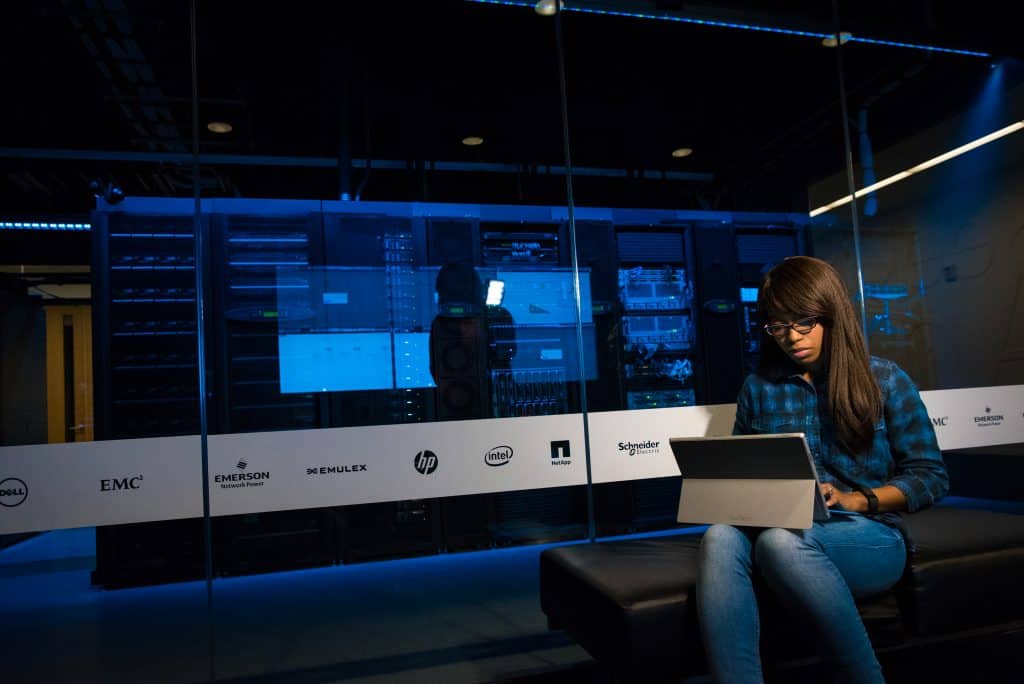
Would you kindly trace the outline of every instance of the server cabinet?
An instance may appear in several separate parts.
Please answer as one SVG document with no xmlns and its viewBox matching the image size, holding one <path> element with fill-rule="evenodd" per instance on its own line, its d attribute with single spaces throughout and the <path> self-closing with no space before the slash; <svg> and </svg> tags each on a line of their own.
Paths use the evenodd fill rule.
<svg viewBox="0 0 1024 684">
<path fill-rule="evenodd" d="M 96 212 L 92 216 L 92 270 L 95 433 L 98 440 L 197 434 L 200 427 L 195 239 L 192 215 L 175 216 Z M 200 520 L 178 520 L 152 523 L 100 526 L 96 530 L 97 558 L 91 581 L 98 585 L 119 586 L 200 578 L 204 571 L 203 533 Z M 201 487 L 197 460 L 181 465 L 197 473 L 195 487 Z"/>
</svg>

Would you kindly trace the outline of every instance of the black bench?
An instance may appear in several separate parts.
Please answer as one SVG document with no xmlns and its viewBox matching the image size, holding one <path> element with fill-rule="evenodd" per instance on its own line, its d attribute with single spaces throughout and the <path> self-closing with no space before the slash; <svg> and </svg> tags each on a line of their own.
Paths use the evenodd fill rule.
<svg viewBox="0 0 1024 684">
<path fill-rule="evenodd" d="M 651 682 L 703 672 L 705 666 L 692 599 L 700 534 L 677 535 L 573 545 L 544 550 L 540 562 L 540 603 L 552 628 L 564 630 L 619 681 Z M 1024 515 L 938 506 L 906 518 L 916 546 L 902 580 L 889 592 L 857 603 L 875 648 L 922 644 L 941 635 L 972 632 L 980 628 L 1011 627 L 1024 619 Z M 781 606 L 765 591 L 760 591 L 763 657 L 771 663 L 813 654 L 813 638 L 794 638 L 795 626 L 788 623 Z"/>
</svg>

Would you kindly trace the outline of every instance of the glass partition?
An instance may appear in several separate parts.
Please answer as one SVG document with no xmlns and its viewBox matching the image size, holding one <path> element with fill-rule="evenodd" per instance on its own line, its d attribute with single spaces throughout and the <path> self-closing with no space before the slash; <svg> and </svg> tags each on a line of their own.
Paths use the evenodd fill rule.
<svg viewBox="0 0 1024 684">
<path fill-rule="evenodd" d="M 741 19 L 729 2 L 695 8 L 659 3 L 656 11 L 629 3 L 573 3 L 562 12 L 567 66 L 567 93 L 579 264 L 605 279 L 605 305 L 594 317 L 598 340 L 597 376 L 588 382 L 590 445 L 594 478 L 597 532 L 602 536 L 686 527 L 677 523 L 681 479 L 668 441 L 673 437 L 731 433 L 735 397 L 746 375 L 756 367 L 761 336 L 756 311 L 757 288 L 765 271 L 787 255 L 809 253 L 807 187 L 813 175 L 842 164 L 842 137 L 838 129 L 836 70 L 832 54 L 815 35 L 821 17 L 785 18 L 770 12 L 745 11 Z"/>
<path fill-rule="evenodd" d="M 757 286 L 768 268 L 792 253 L 817 255 L 838 266 L 864 315 L 871 351 L 903 365 L 922 389 L 961 497 L 1020 498 L 1012 457 L 1021 442 L 1021 244 L 1016 209 L 1024 104 L 1019 66 L 951 42 L 952 52 L 862 39 L 859 6 L 834 24 L 830 2 L 802 7 L 791 16 L 745 3 L 605 2 L 449 2 L 273 8 L 194 2 L 171 9 L 128 2 L 46 3 L 4 10 L 10 35 L 0 48 L 6 64 L 33 63 L 0 76 L 13 103 L 0 109 L 0 597 L 10 676 L 19 681 L 264 679 L 430 681 L 506 680 L 589 660 L 538 609 L 537 555 L 546 545 L 633 534 L 689 534 L 702 529 L 676 520 L 681 482 L 669 438 L 730 433 L 737 390 L 760 358 Z"/>
<path fill-rule="evenodd" d="M 5 681 L 197 681 L 207 678 L 209 660 L 200 466 L 194 241 L 191 215 L 168 217 L 159 211 L 131 217 L 121 212 L 125 199 L 142 194 L 190 196 L 191 80 L 187 5 L 160 8 L 118 3 L 42 3 L 12 3 L 2 9 L 5 36 L 0 52 L 4 106 L 0 108 L 0 540 L 0 637 L 5 645 Z"/>
<path fill-rule="evenodd" d="M 580 369 L 596 375 L 591 281 L 572 270 L 554 25 L 532 11 L 508 13 L 474 3 L 423 3 L 282 13 L 277 9 L 247 8 L 244 33 L 232 7 L 205 2 L 198 12 L 200 150 L 203 156 L 200 218 L 206 239 L 210 491 L 213 537 L 215 639 L 217 676 L 281 675 L 313 668 L 340 679 L 365 670 L 394 674 L 411 658 L 435 661 L 438 668 L 495 667 L 494 654 L 516 655 L 523 636 L 544 633 L 535 593 L 515 596 L 510 607 L 490 604 L 491 574 L 530 560 L 531 578 L 538 551 L 480 559 L 480 552 L 586 538 L 587 514 Z M 253 618 L 265 599 L 301 621 L 310 645 L 302 648 L 273 622 Z M 369 605 L 387 629 L 371 635 L 364 622 Z M 460 660 L 494 641 L 467 665 Z M 316 647 L 341 641 L 357 648 Z"/>
<path fill-rule="evenodd" d="M 897 360 L 925 389 L 1020 384 L 1022 368 L 1017 358 L 1020 312 L 1014 310 L 1020 274 L 1019 228 L 1013 208 L 1013 179 L 1020 159 L 1022 99 L 1020 68 L 1011 60 L 999 60 L 995 55 L 948 54 L 894 47 L 847 44 L 843 47 L 855 189 L 865 313 L 872 352 Z M 823 229 L 852 235 L 853 218 L 846 173 L 838 173 L 812 188 L 814 210 Z M 847 273 L 857 273 L 853 249 L 840 257 Z"/>
<path fill-rule="evenodd" d="M 841 19 L 855 37 L 841 45 L 853 177 L 840 168 L 821 178 L 810 190 L 816 253 L 832 260 L 845 274 L 863 314 L 871 354 L 897 362 L 921 388 L 950 471 L 952 496 L 1020 500 L 1016 461 L 1024 441 L 1024 328 L 1021 229 L 1018 210 L 1024 123 L 1024 76 L 1019 61 L 998 52 L 1000 31 L 994 28 L 983 42 L 952 41 L 924 49 L 915 46 L 865 44 L 856 40 L 857 11 L 852 7 Z M 952 17 L 937 7 L 935 21 L 946 24 Z"/>
</svg>

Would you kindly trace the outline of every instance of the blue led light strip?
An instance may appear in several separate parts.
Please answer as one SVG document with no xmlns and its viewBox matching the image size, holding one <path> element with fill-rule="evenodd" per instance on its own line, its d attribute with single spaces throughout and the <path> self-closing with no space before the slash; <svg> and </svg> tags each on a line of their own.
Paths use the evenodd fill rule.
<svg viewBox="0 0 1024 684">
<path fill-rule="evenodd" d="M 721 21 L 691 18 L 667 14 L 656 14 L 610 10 L 576 6 L 565 4 L 561 11 L 663 21 L 737 29 L 814 38 L 820 40 L 831 37 L 833 33 L 825 33 Z M 979 57 L 991 57 L 990 53 L 875 39 L 865 37 L 851 36 L 848 41 L 870 44 Z M 465 0 L 474 3 L 533 8 L 536 3 L 520 0 Z"/>
<path fill-rule="evenodd" d="M 932 46 L 884 40 L 874 39 L 852 35 L 849 39 L 850 42 L 857 42 L 869 44 L 880 45 L 937 52 L 979 57 L 991 57 L 990 53 Z"/>
<path fill-rule="evenodd" d="M 37 231 L 41 230 L 48 231 L 87 231 L 91 230 L 91 224 L 85 223 L 58 223 L 42 222 L 20 221 L 0 221 L 0 230 L 33 230 Z"/>
</svg>

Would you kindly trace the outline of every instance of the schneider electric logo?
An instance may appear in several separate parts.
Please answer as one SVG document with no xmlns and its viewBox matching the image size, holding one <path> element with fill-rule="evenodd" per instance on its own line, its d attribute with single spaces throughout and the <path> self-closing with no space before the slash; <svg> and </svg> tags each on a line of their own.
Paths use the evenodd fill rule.
<svg viewBox="0 0 1024 684">
<path fill-rule="evenodd" d="M 414 459 L 414 466 L 417 471 L 424 475 L 428 475 L 434 472 L 438 466 L 438 458 L 434 452 L 428 450 L 424 450 L 417 453 Z"/>
<path fill-rule="evenodd" d="M 994 414 L 989 406 L 985 406 L 985 415 L 981 416 L 975 416 L 974 421 L 977 427 L 987 427 L 999 425 L 1003 422 L 1004 416 L 1000 414 Z"/>
<path fill-rule="evenodd" d="M 509 446 L 503 445 L 490 448 L 484 455 L 484 460 L 487 465 L 496 467 L 505 465 L 510 462 L 513 455 L 513 449 Z"/>
<path fill-rule="evenodd" d="M 234 489 L 263 486 L 265 482 L 270 479 L 270 475 L 269 471 L 258 471 L 246 472 L 248 465 L 245 459 L 241 458 L 236 465 L 236 469 L 241 472 L 235 472 L 223 474 L 215 474 L 214 481 L 223 489 Z"/>
<path fill-rule="evenodd" d="M 15 507 L 20 505 L 26 500 L 28 488 L 24 481 L 18 478 L 13 478 L 0 479 L 0 506 L 7 507 Z"/>
<path fill-rule="evenodd" d="M 660 442 L 651 440 L 636 443 L 630 442 L 618 442 L 618 450 L 621 452 L 628 452 L 629 456 L 651 454 L 658 453 Z"/>
</svg>

